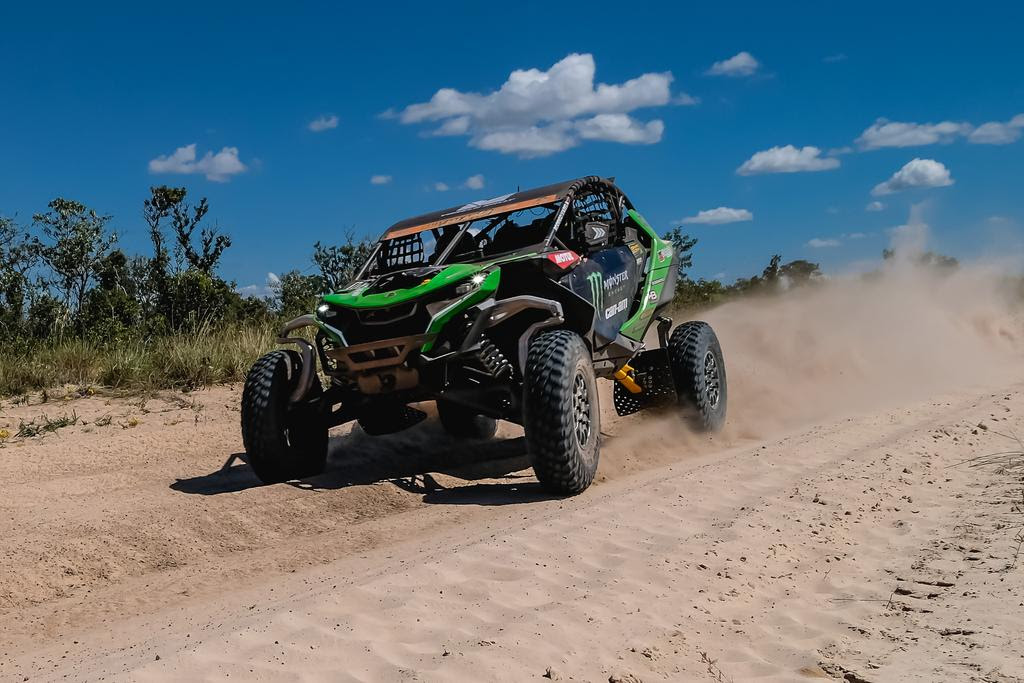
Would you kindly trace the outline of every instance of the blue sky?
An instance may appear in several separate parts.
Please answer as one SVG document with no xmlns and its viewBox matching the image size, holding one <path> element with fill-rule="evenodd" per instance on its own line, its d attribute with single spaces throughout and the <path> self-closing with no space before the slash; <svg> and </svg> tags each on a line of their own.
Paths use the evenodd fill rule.
<svg viewBox="0 0 1024 683">
<path fill-rule="evenodd" d="M 402 217 L 582 174 L 613 175 L 645 216 L 661 230 L 706 211 L 701 220 L 747 219 L 728 223 L 686 223 L 687 231 L 699 238 L 693 275 L 733 278 L 759 271 L 771 254 L 814 259 L 833 272 L 878 254 L 888 242 L 887 230 L 906 221 L 910 205 L 923 202 L 936 248 L 967 258 L 1021 237 L 1024 204 L 1024 110 L 1024 60 L 1019 37 L 1024 11 L 1018 3 L 969 7 L 959 3 L 793 3 L 663 4 L 587 2 L 581 9 L 548 3 L 467 3 L 351 6 L 337 3 L 277 5 L 181 2 L 51 6 L 5 5 L 0 11 L 3 40 L 0 94 L 0 213 L 26 219 L 55 196 L 76 198 L 110 215 L 126 249 L 144 252 L 148 246 L 140 208 L 151 184 L 177 184 L 211 200 L 211 217 L 235 239 L 222 273 L 242 285 L 263 284 L 267 273 L 307 267 L 313 241 L 337 241 L 347 228 L 372 236 Z"/>
</svg>

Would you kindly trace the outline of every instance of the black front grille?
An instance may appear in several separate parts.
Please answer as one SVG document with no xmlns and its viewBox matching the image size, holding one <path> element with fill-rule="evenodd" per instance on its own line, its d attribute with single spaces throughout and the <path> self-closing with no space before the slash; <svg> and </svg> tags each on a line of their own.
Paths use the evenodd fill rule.
<svg viewBox="0 0 1024 683">
<path fill-rule="evenodd" d="M 429 323 L 430 317 L 424 306 L 419 302 L 409 302 L 389 307 L 352 309 L 335 306 L 336 315 L 329 323 L 343 332 L 347 344 L 352 345 L 424 333 Z"/>
<path fill-rule="evenodd" d="M 363 324 L 374 325 L 379 325 L 398 321 L 415 315 L 417 307 L 416 302 L 411 302 L 391 307 L 371 309 L 359 309 L 356 311 L 359 322 Z"/>
</svg>

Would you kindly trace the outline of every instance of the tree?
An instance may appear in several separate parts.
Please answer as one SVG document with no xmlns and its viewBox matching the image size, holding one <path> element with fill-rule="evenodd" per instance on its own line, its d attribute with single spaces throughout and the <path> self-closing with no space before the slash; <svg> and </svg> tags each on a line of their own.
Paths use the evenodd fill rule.
<svg viewBox="0 0 1024 683">
<path fill-rule="evenodd" d="M 105 342 L 116 342 L 136 333 L 142 321 L 143 311 L 138 294 L 138 283 L 133 272 L 133 262 L 120 250 L 114 250 L 101 261 L 96 270 L 97 285 L 86 293 L 81 309 L 77 313 L 78 326 L 84 335 Z"/>
<path fill-rule="evenodd" d="M 820 266 L 816 263 L 801 259 L 797 259 L 781 266 L 778 270 L 780 276 L 786 277 L 791 285 L 797 286 L 809 283 L 821 277 Z"/>
<path fill-rule="evenodd" d="M 28 274 L 38 261 L 38 252 L 28 235 L 10 218 L 0 216 L 0 339 L 13 339 L 23 327 L 27 303 L 32 293 Z"/>
<path fill-rule="evenodd" d="M 148 302 L 158 308 L 163 308 L 168 296 L 167 287 L 170 264 L 169 253 L 164 241 L 162 221 L 170 216 L 174 207 L 184 200 L 186 192 L 184 188 L 173 188 L 166 186 L 150 187 L 151 196 L 144 201 L 143 215 L 148 225 L 154 253 L 149 263 L 149 275 L 154 301 Z"/>
<path fill-rule="evenodd" d="M 320 242 L 315 243 L 312 260 L 319 272 L 315 274 L 305 274 L 297 270 L 287 272 L 271 285 L 279 315 L 288 319 L 310 311 L 316 303 L 317 298 L 324 293 L 338 290 L 353 280 L 372 252 L 374 243 L 366 239 L 356 239 L 352 231 L 345 233 L 345 241 L 339 245 L 325 245 Z"/>
<path fill-rule="evenodd" d="M 719 280 L 707 280 L 702 278 L 696 281 L 685 278 L 677 282 L 675 302 L 682 308 L 700 308 L 714 305 L 724 298 L 728 290 Z"/>
<path fill-rule="evenodd" d="M 220 233 L 218 229 L 202 226 L 209 210 L 207 199 L 203 197 L 195 207 L 186 202 L 187 189 L 167 186 L 150 187 L 150 197 L 144 201 L 144 217 L 149 227 L 153 250 L 148 269 L 148 287 L 143 298 L 147 305 L 149 324 L 154 333 L 210 323 L 233 317 L 241 308 L 241 300 L 231 285 L 214 273 L 225 250 L 231 245 L 230 237 Z M 173 273 L 165 234 L 167 222 L 173 234 L 176 261 Z"/>
<path fill-rule="evenodd" d="M 175 251 L 191 268 L 211 276 L 225 251 L 231 244 L 231 237 L 220 233 L 218 228 L 200 226 L 209 210 L 208 201 L 204 196 L 194 208 L 186 202 L 187 189 L 166 186 L 150 187 L 151 197 L 144 201 L 144 216 L 149 226 L 154 248 L 154 268 L 159 273 L 166 274 L 168 270 L 168 252 L 165 246 L 161 222 L 165 219 L 170 219 L 176 242 Z M 198 244 L 193 244 L 196 229 L 200 231 Z"/>
<path fill-rule="evenodd" d="M 763 271 L 761 278 L 766 284 L 773 284 L 777 282 L 780 272 L 781 255 L 776 254 L 771 257 L 770 262 Z"/>
<path fill-rule="evenodd" d="M 682 228 L 677 226 L 663 236 L 663 239 L 671 243 L 678 258 L 678 281 L 684 280 L 687 276 L 686 272 L 692 265 L 692 250 L 699 240 L 682 232 Z"/>
<path fill-rule="evenodd" d="M 342 244 L 329 246 L 316 242 L 314 246 L 313 260 L 320 270 L 320 293 L 337 290 L 350 282 L 369 257 L 373 249 L 374 243 L 366 239 L 357 240 L 352 232 L 348 231 L 345 235 L 345 240 Z"/>
<path fill-rule="evenodd" d="M 57 289 L 69 311 L 76 314 L 81 307 L 85 294 L 94 278 L 98 265 L 106 256 L 117 239 L 116 234 L 108 233 L 106 227 L 111 217 L 99 215 L 93 210 L 76 201 L 57 198 L 48 204 L 50 211 L 33 215 L 34 222 L 41 227 L 48 242 L 36 241 L 38 252 L 55 277 L 50 284 Z"/>
<path fill-rule="evenodd" d="M 271 289 L 277 302 L 277 309 L 280 316 L 288 319 L 310 312 L 316 304 L 317 297 L 325 292 L 321 275 L 306 275 L 296 270 L 282 274 L 276 281 L 271 284 Z"/>
<path fill-rule="evenodd" d="M 955 270 L 959 267 L 959 262 L 955 257 L 951 257 L 934 251 L 929 250 L 921 253 L 915 254 L 910 258 L 910 262 L 915 265 L 947 272 Z M 895 259 L 896 253 L 893 249 L 887 248 L 883 250 L 883 260 L 890 261 Z"/>
</svg>

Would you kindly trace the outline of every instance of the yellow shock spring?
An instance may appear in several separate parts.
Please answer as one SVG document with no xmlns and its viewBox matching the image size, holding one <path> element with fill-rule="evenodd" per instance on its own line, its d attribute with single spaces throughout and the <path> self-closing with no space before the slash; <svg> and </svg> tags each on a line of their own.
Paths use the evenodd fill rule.
<svg viewBox="0 0 1024 683">
<path fill-rule="evenodd" d="M 630 392 L 635 394 L 642 393 L 642 387 L 638 385 L 630 374 L 634 369 L 626 363 L 620 368 L 613 373 L 613 377 L 618 381 Z"/>
</svg>

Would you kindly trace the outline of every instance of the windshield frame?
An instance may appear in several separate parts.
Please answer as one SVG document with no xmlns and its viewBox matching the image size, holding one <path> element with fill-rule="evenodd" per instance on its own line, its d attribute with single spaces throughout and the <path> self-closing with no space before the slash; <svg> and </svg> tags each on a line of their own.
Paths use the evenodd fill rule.
<svg viewBox="0 0 1024 683">
<path fill-rule="evenodd" d="M 450 223 L 446 226 L 424 225 L 421 230 L 412 231 L 399 235 L 385 233 L 377 242 L 357 275 L 355 280 L 361 280 L 368 275 L 368 271 L 374 263 L 383 244 L 387 241 L 412 234 L 454 226 L 459 230 L 430 265 L 443 266 L 451 265 L 448 261 L 456 247 L 473 224 L 487 219 L 488 223 L 483 232 L 492 229 L 513 214 L 532 209 L 550 208 L 555 217 L 544 238 L 530 245 L 480 258 L 471 258 L 461 262 L 472 263 L 491 260 L 520 252 L 538 245 L 548 247 L 554 242 L 561 243 L 555 235 L 563 220 L 569 204 L 563 199 L 557 199 L 552 201 L 527 207 L 510 207 L 510 210 L 485 216 L 470 218 L 461 222 Z M 408 266 L 408 268 L 423 267 L 428 264 L 421 266 Z M 376 277 L 388 273 L 381 273 L 370 277 Z"/>
</svg>

